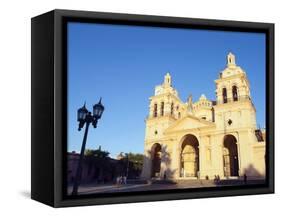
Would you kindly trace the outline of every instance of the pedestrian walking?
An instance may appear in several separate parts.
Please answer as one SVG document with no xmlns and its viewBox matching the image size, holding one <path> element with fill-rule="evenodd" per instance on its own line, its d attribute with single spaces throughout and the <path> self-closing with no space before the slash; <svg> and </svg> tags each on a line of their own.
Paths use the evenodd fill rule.
<svg viewBox="0 0 281 217">
<path fill-rule="evenodd" d="M 123 184 L 125 184 L 126 186 L 127 182 L 127 177 L 125 175 L 123 179 Z"/>
</svg>

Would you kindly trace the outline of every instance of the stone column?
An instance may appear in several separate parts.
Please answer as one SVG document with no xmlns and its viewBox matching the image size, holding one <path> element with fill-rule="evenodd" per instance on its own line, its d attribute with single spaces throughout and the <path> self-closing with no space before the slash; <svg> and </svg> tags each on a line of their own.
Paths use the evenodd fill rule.
<svg viewBox="0 0 281 217">
<path fill-rule="evenodd" d="M 239 175 L 242 176 L 243 176 L 246 171 L 249 176 L 253 175 L 251 173 L 251 168 L 253 167 L 252 162 L 253 161 L 252 158 L 253 158 L 251 150 L 252 147 L 250 146 L 252 145 L 250 137 L 248 132 L 240 132 L 238 136 L 237 143 L 239 166 Z"/>
<path fill-rule="evenodd" d="M 199 145 L 198 149 L 199 147 L 199 172 L 198 170 L 199 174 L 198 178 L 201 179 L 202 179 L 202 178 L 204 175 L 204 166 L 205 168 L 204 162 L 205 158 L 204 160 L 205 156 L 204 157 L 205 147 L 202 141 L 204 141 L 204 139 L 200 139 Z"/>
<path fill-rule="evenodd" d="M 224 173 L 223 156 L 223 140 L 224 134 L 220 134 L 222 135 L 214 135 L 212 138 L 212 157 L 213 155 L 212 161 L 215 175 L 219 175 L 220 177 L 224 177 Z"/>
<path fill-rule="evenodd" d="M 232 90 L 232 86 L 233 85 L 229 84 L 227 86 L 227 98 L 228 102 L 233 100 Z"/>
<path fill-rule="evenodd" d="M 167 168 L 167 159 L 166 159 L 168 154 L 167 149 L 167 145 L 163 144 L 161 144 L 161 156 L 160 171 L 160 178 L 163 178 L 164 176 L 164 174 Z"/>
<path fill-rule="evenodd" d="M 181 150 L 180 145 L 176 142 L 177 143 L 173 143 L 173 145 L 171 157 L 171 165 L 172 175 L 173 179 L 178 179 L 180 176 L 180 154 Z"/>
<path fill-rule="evenodd" d="M 210 147 L 211 143 L 210 136 L 206 135 L 208 136 L 202 136 L 200 139 L 199 147 L 199 151 L 200 169 L 200 177 L 201 179 L 205 179 L 205 176 L 208 175 L 209 175 L 208 172 L 210 168 L 209 162 L 207 162 L 206 154 L 207 148 L 208 147 Z M 212 156 L 212 153 L 211 154 Z"/>
</svg>

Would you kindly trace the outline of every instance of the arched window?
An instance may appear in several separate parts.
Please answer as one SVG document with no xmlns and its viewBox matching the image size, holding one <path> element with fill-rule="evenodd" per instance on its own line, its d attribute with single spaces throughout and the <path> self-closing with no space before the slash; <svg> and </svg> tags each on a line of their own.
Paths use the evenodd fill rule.
<svg viewBox="0 0 281 217">
<path fill-rule="evenodd" d="M 155 102 L 154 107 L 153 116 L 156 117 L 157 117 L 157 104 Z"/>
<path fill-rule="evenodd" d="M 227 90 L 228 89 L 224 88 L 222 90 L 223 99 L 223 103 L 227 103 Z"/>
<path fill-rule="evenodd" d="M 236 86 L 233 86 L 232 89 L 233 101 L 238 101 L 238 97 L 237 88 Z"/>
<path fill-rule="evenodd" d="M 161 116 L 164 116 L 164 102 L 161 102 Z"/>
<path fill-rule="evenodd" d="M 171 106 L 171 115 L 173 115 L 174 111 L 174 103 L 172 101 Z"/>
</svg>

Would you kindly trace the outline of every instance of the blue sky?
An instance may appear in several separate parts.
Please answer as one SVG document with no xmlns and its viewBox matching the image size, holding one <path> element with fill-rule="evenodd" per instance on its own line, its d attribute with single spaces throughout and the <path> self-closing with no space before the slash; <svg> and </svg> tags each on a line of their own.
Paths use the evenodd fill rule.
<svg viewBox="0 0 281 217">
<path fill-rule="evenodd" d="M 165 74 L 169 71 L 172 77 L 173 86 L 178 90 L 181 99 L 185 101 L 189 94 L 193 94 L 193 101 L 197 101 L 203 92 L 210 100 L 215 100 L 215 85 L 214 80 L 218 78 L 218 73 L 226 67 L 226 56 L 230 51 L 236 55 L 236 63 L 246 71 L 251 87 L 251 95 L 257 111 L 257 122 L 263 128 L 265 124 L 265 35 L 261 33 L 247 33 L 184 29 L 149 27 L 143 27 L 120 25 L 76 23 L 68 23 L 68 151 L 80 151 L 84 131 L 77 131 L 78 124 L 76 119 L 77 109 L 81 107 L 86 100 L 88 110 L 92 110 L 92 105 L 98 102 L 100 96 L 102 97 L 105 111 L 96 129 L 90 128 L 87 143 L 87 148 L 95 149 L 100 145 L 103 150 L 108 150 L 113 158 L 121 152 L 143 153 L 144 145 L 145 118 L 148 114 L 149 97 L 153 95 L 155 86 L 162 83 Z"/>
</svg>

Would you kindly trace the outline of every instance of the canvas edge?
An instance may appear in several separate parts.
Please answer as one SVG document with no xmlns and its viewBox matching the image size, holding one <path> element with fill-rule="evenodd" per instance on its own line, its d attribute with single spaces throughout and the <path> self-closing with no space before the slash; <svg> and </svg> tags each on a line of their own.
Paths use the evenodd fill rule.
<svg viewBox="0 0 281 217">
<path fill-rule="evenodd" d="M 204 198 L 230 196 L 236 196 L 258 194 L 274 193 L 274 24 L 270 23 L 263 23 L 217 20 L 199 19 L 176 17 L 150 16 L 146 15 L 120 14 L 114 13 L 92 12 L 65 10 L 60 10 L 56 9 L 54 12 L 54 58 L 55 62 L 54 67 L 54 121 L 54 172 L 54 202 L 52 205 L 55 207 L 62 207 L 88 205 L 94 205 L 120 203 L 143 202 L 158 201 L 167 200 L 186 199 Z M 66 200 L 63 196 L 63 191 L 62 187 L 63 183 L 62 177 L 63 169 L 62 159 L 63 147 L 62 139 L 63 125 L 61 116 L 63 116 L 63 94 L 61 86 L 65 81 L 63 79 L 63 50 L 65 45 L 63 39 L 63 18 L 102 19 L 110 21 L 116 20 L 151 23 L 160 23 L 170 25 L 175 25 L 179 23 L 183 25 L 193 25 L 226 28 L 234 29 L 239 28 L 253 30 L 257 29 L 265 31 L 268 31 L 269 39 L 268 53 L 269 63 L 267 67 L 268 72 L 267 77 L 270 85 L 268 89 L 269 97 L 267 97 L 269 104 L 267 114 L 269 130 L 269 138 L 268 140 L 271 145 L 269 151 L 269 187 L 256 189 L 238 190 L 221 190 L 209 192 L 198 192 L 190 194 L 188 193 L 176 193 L 148 195 L 142 195 L 124 196 L 108 198 L 89 198 Z"/>
</svg>

